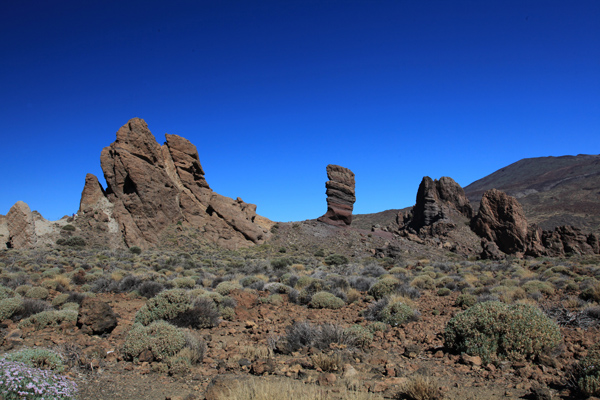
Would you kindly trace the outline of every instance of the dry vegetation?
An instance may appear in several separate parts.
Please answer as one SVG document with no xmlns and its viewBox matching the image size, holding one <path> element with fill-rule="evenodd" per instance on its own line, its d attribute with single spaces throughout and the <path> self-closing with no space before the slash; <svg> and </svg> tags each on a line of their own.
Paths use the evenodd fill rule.
<svg viewBox="0 0 600 400">
<path fill-rule="evenodd" d="M 79 398 L 138 398 L 145 387 L 145 398 L 206 398 L 249 399 L 440 399 L 531 398 L 545 392 L 555 398 L 568 399 L 600 394 L 600 373 L 597 366 L 598 349 L 591 347 L 600 340 L 600 259 L 592 258 L 511 260 L 500 262 L 453 260 L 362 258 L 339 254 L 326 250 L 264 245 L 248 249 L 225 251 L 207 247 L 195 251 L 99 250 L 66 247 L 27 251 L 7 250 L 0 253 L 0 360 L 30 361 L 28 369 L 45 368 L 79 383 Z M 76 326 L 82 299 L 90 297 L 109 304 L 119 316 L 116 330 L 102 335 L 89 335 Z M 211 390 L 222 376 L 244 377 L 223 385 L 220 397 L 210 397 Z M 31 348 L 47 350 L 42 359 L 38 353 L 13 354 Z"/>
</svg>

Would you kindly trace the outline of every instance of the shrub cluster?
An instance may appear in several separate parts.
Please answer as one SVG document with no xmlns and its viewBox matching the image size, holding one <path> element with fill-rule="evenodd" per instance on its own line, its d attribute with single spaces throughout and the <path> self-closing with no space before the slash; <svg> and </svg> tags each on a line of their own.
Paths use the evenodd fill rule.
<svg viewBox="0 0 600 400">
<path fill-rule="evenodd" d="M 445 330 L 445 341 L 447 346 L 457 351 L 480 356 L 484 362 L 488 363 L 498 358 L 519 359 L 531 359 L 539 355 L 546 350 L 554 348 L 561 342 L 561 335 L 558 325 L 544 314 L 536 307 L 526 304 L 507 305 L 497 301 L 491 301 L 477 304 L 456 316 L 449 321 Z"/>
<path fill-rule="evenodd" d="M 314 294 L 311 299 L 309 304 L 312 308 L 316 308 L 337 309 L 341 308 L 346 304 L 343 300 L 333 294 L 325 291 L 321 291 Z"/>
<path fill-rule="evenodd" d="M 587 396 L 600 396 L 600 344 L 597 344 L 592 347 L 585 358 L 579 363 L 579 374 L 577 383 L 581 391 Z"/>
</svg>

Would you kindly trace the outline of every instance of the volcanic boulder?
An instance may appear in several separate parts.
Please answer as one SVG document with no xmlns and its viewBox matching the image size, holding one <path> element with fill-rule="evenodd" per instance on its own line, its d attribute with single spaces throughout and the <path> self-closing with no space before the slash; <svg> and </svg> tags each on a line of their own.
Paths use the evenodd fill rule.
<svg viewBox="0 0 600 400">
<path fill-rule="evenodd" d="M 503 253 L 510 254 L 522 252 L 526 249 L 528 231 L 528 224 L 522 208 L 516 199 L 496 189 L 492 189 L 485 192 L 482 197 L 478 213 L 471 221 L 471 228 L 476 234 L 485 239 L 494 242 Z"/>
<path fill-rule="evenodd" d="M 166 135 L 166 145 L 159 146 L 143 119 L 134 118 L 118 130 L 116 141 L 101 152 L 101 166 L 108 186 L 102 194 L 102 188 L 93 175 L 86 177 L 86 185 L 83 191 L 80 210 L 87 214 L 101 211 L 108 214 L 108 220 L 114 218 L 126 245 L 146 248 L 160 245 L 165 230 L 175 225 L 196 229 L 203 238 L 228 248 L 242 247 L 261 242 L 268 236 L 268 230 L 255 222 L 256 206 L 244 202 L 240 199 L 234 200 L 214 193 L 206 182 L 196 147 L 187 140 L 176 135 Z M 109 206 L 104 202 L 103 197 L 108 200 Z"/>
<path fill-rule="evenodd" d="M 353 206 L 356 200 L 355 193 L 355 174 L 349 169 L 336 165 L 331 164 L 327 166 L 327 175 L 329 180 L 326 183 L 327 209 L 327 213 L 317 219 L 320 221 L 332 225 L 343 227 L 351 225 Z"/>
</svg>

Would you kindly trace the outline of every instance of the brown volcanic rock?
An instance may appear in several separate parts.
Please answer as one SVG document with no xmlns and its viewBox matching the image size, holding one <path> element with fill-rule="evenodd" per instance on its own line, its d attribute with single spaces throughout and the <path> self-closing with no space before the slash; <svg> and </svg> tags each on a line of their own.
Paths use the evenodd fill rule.
<svg viewBox="0 0 600 400">
<path fill-rule="evenodd" d="M 102 151 L 101 164 L 108 186 L 104 193 L 93 175 L 86 177 L 86 185 L 82 194 L 81 209 L 87 213 L 93 211 L 97 215 L 99 207 L 107 216 L 107 220 L 114 218 L 127 246 L 137 245 L 143 248 L 161 245 L 162 236 L 170 226 L 177 224 L 195 229 L 207 240 L 229 248 L 243 247 L 263 241 L 268 235 L 268 231 L 256 222 L 256 206 L 245 203 L 240 199 L 234 200 L 214 193 L 206 182 L 196 147 L 187 140 L 176 135 L 166 135 L 167 142 L 161 148 L 142 119 L 134 118 L 118 130 L 116 141 Z M 103 200 L 108 199 L 108 206 Z"/>
<path fill-rule="evenodd" d="M 108 303 L 92 298 L 86 297 L 81 304 L 78 317 L 77 324 L 85 333 L 98 335 L 112 332 L 117 325 L 118 324 L 117 317 Z"/>
<path fill-rule="evenodd" d="M 443 177 L 438 180 L 432 180 L 429 176 L 425 176 L 422 181 L 417 192 L 416 203 L 413 209 L 412 216 L 407 225 L 417 231 L 425 226 L 429 226 L 440 220 L 448 218 L 454 211 L 468 218 L 471 218 L 473 214 L 472 208 L 461 186 L 449 177 Z"/>
<path fill-rule="evenodd" d="M 515 198 L 495 189 L 492 189 L 485 192 L 482 198 L 478 214 L 471 221 L 471 227 L 474 232 L 483 238 L 495 243 L 501 251 L 508 254 L 512 254 L 522 252 L 526 249 L 526 245 L 528 232 L 528 225 L 522 207 Z"/>
<path fill-rule="evenodd" d="M 19 201 L 13 205 L 6 216 L 6 218 L 9 236 L 6 247 L 18 249 L 23 249 L 35 247 L 37 240 L 35 228 L 34 216 L 29 207 L 24 201 Z"/>
<path fill-rule="evenodd" d="M 560 226 L 551 231 L 543 231 L 541 235 L 541 241 L 546 250 L 537 254 L 532 250 L 530 253 L 537 256 L 544 255 L 557 257 L 567 255 L 565 254 L 587 255 L 598 254 L 600 250 L 599 240 L 596 234 L 585 234 L 578 228 L 571 226 Z"/>
<path fill-rule="evenodd" d="M 89 208 L 93 208 L 101 201 L 105 198 L 105 194 L 104 190 L 95 175 L 88 173 L 86 176 L 84 188 L 81 195 L 80 204 L 80 212 Z"/>
<path fill-rule="evenodd" d="M 337 165 L 329 164 L 327 168 L 328 181 L 326 183 L 327 204 L 328 206 L 326 214 L 318 218 L 319 221 L 332 225 L 343 227 L 351 225 L 353 206 L 356 200 L 355 193 L 355 175 L 351 170 Z"/>
</svg>

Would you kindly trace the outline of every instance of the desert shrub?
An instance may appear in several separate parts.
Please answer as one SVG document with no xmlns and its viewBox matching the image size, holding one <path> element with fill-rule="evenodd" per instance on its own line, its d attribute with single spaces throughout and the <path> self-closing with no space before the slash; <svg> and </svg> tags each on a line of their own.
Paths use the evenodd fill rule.
<svg viewBox="0 0 600 400">
<path fill-rule="evenodd" d="M 30 367 L 20 362 L 6 361 L 0 361 L 0 392 L 5 400 L 39 399 L 60 400 L 75 399 L 77 392 L 77 385 L 73 382 L 62 376 L 56 374 L 51 371 Z"/>
<path fill-rule="evenodd" d="M 364 292 L 368 291 L 371 286 L 376 282 L 376 279 L 372 277 L 358 276 L 350 276 L 348 279 L 350 286 L 359 291 Z"/>
<path fill-rule="evenodd" d="M 23 300 L 19 297 L 10 297 L 12 298 L 7 298 L 0 300 L 0 322 L 12 317 L 17 311 L 18 311 L 22 304 Z"/>
<path fill-rule="evenodd" d="M 195 299 L 191 307 L 178 314 L 173 318 L 169 320 L 172 324 L 181 327 L 189 327 L 194 329 L 211 328 L 218 325 L 220 321 L 220 313 L 216 306 L 214 301 L 206 297 L 200 297 Z"/>
<path fill-rule="evenodd" d="M 66 225 L 65 225 L 61 228 L 62 230 L 72 232 L 76 230 L 75 226 L 71 225 L 72 224 L 68 224 Z"/>
<path fill-rule="evenodd" d="M 129 251 L 133 254 L 137 254 L 137 255 L 141 254 L 142 250 L 140 247 L 136 246 L 133 246 L 129 248 Z"/>
<path fill-rule="evenodd" d="M 439 296 L 446 296 L 450 295 L 452 291 L 448 288 L 447 287 L 443 287 L 443 288 L 438 289 L 437 294 Z"/>
<path fill-rule="evenodd" d="M 420 314 L 414 309 L 406 303 L 399 301 L 390 301 L 381 311 L 378 318 L 379 321 L 386 323 L 392 326 L 398 326 L 407 322 L 413 321 L 418 319 Z"/>
<path fill-rule="evenodd" d="M 548 282 L 541 281 L 537 280 L 530 280 L 523 284 L 522 287 L 528 294 L 539 292 L 545 294 L 550 295 L 554 294 L 555 290 L 553 286 Z"/>
<path fill-rule="evenodd" d="M 76 303 L 80 305 L 86 297 L 87 297 L 85 293 L 73 292 L 69 292 L 66 300 L 65 303 Z"/>
<path fill-rule="evenodd" d="M 577 382 L 579 389 L 587 396 L 600 396 L 600 344 L 595 344 L 589 351 L 585 358 L 582 359 L 579 364 Z"/>
<path fill-rule="evenodd" d="M 333 254 L 326 257 L 325 256 L 324 262 L 329 265 L 335 265 L 333 266 L 343 265 L 348 263 L 348 259 L 345 256 L 337 254 Z"/>
<path fill-rule="evenodd" d="M 240 284 L 244 287 L 248 287 L 258 282 L 263 282 L 263 286 L 265 282 L 260 278 L 256 276 L 248 276 L 246 277 L 245 277 L 240 280 Z"/>
<path fill-rule="evenodd" d="M 439 387 L 431 378 L 419 375 L 417 375 L 410 378 L 401 389 L 401 393 L 409 400 L 440 400 L 444 398 L 443 392 L 441 391 Z"/>
<path fill-rule="evenodd" d="M 285 340 L 287 349 L 291 352 L 296 351 L 304 347 L 314 347 L 321 350 L 329 348 L 330 344 L 334 343 L 341 344 L 347 344 L 347 336 L 344 332 L 344 329 L 337 325 L 327 323 L 319 325 L 314 325 L 307 321 L 296 322 L 286 328 Z"/>
<path fill-rule="evenodd" d="M 274 259 L 270 262 L 273 269 L 277 270 L 281 270 L 293 264 L 292 260 L 288 258 L 277 258 L 279 259 Z"/>
<path fill-rule="evenodd" d="M 57 326 L 64 322 L 68 322 L 75 323 L 77 320 L 78 312 L 73 310 L 48 310 L 33 315 L 28 318 L 21 321 L 18 326 L 21 328 L 32 326 L 37 330 L 43 329 L 47 326 Z"/>
<path fill-rule="evenodd" d="M 176 318 L 181 314 L 190 308 L 191 304 L 190 297 L 187 291 L 183 289 L 171 289 L 162 292 L 147 301 L 145 305 L 140 308 L 135 317 L 135 322 L 139 322 L 143 325 L 149 325 L 151 322 L 162 319 L 167 320 L 172 320 Z"/>
<path fill-rule="evenodd" d="M 32 287 L 25 293 L 25 297 L 34 299 L 38 299 L 45 300 L 49 295 L 49 290 L 42 287 Z"/>
<path fill-rule="evenodd" d="M 364 276 L 367 276 L 376 278 L 387 273 L 387 271 L 381 266 L 377 264 L 371 264 L 364 267 L 360 274 Z"/>
<path fill-rule="evenodd" d="M 590 301 L 600 302 L 600 283 L 596 283 L 582 290 L 580 296 L 583 300 Z"/>
<path fill-rule="evenodd" d="M 545 350 L 554 348 L 560 343 L 561 337 L 557 324 L 535 307 L 527 304 L 521 304 L 507 305 L 498 301 L 479 303 L 475 305 L 451 319 L 448 323 L 445 330 L 445 341 L 447 346 L 457 351 L 480 356 L 485 364 L 498 358 L 519 359 L 530 359 L 539 355 Z"/>
<path fill-rule="evenodd" d="M 196 285 L 196 281 L 193 278 L 189 277 L 177 277 L 170 281 L 172 283 L 174 287 L 179 288 L 192 288 Z"/>
<path fill-rule="evenodd" d="M 52 370 L 58 372 L 63 372 L 65 368 L 64 362 L 59 354 L 48 349 L 42 348 L 23 348 L 11 353 L 5 354 L 2 358 L 3 361 L 19 362 L 32 367 Z"/>
<path fill-rule="evenodd" d="M 273 294 L 266 297 L 264 297 L 260 298 L 261 303 L 263 303 L 270 304 L 278 306 L 282 304 L 283 304 L 283 297 L 279 294 Z"/>
<path fill-rule="evenodd" d="M 372 296 L 377 300 L 381 299 L 393 293 L 398 286 L 400 282 L 395 278 L 390 277 L 386 277 L 378 281 L 368 290 L 368 294 Z"/>
<path fill-rule="evenodd" d="M 243 287 L 238 283 L 236 282 L 226 281 L 218 284 L 215 289 L 216 292 L 224 296 L 228 295 L 230 292 L 236 289 L 240 289 Z"/>
<path fill-rule="evenodd" d="M 313 295 L 309 304 L 313 308 L 318 308 L 337 309 L 342 308 L 345 304 L 344 300 L 337 297 L 331 293 L 325 291 L 321 291 Z"/>
<path fill-rule="evenodd" d="M 137 289 L 141 284 L 141 281 L 139 277 L 132 275 L 127 275 L 120 280 L 118 284 L 118 291 L 122 293 L 127 293 Z"/>
<path fill-rule="evenodd" d="M 340 354 L 336 352 L 331 352 L 329 353 L 318 353 L 311 356 L 311 360 L 315 368 L 319 368 L 325 372 L 331 372 L 338 371 L 343 365 L 343 360 Z"/>
<path fill-rule="evenodd" d="M 435 288 L 435 280 L 430 276 L 426 274 L 422 275 L 420 275 L 414 278 L 410 284 L 411 286 L 424 290 L 431 290 Z"/>
<path fill-rule="evenodd" d="M 219 309 L 220 315 L 223 320 L 232 321 L 234 320 L 236 315 L 235 312 L 234 308 L 230 307 L 219 307 Z"/>
<path fill-rule="evenodd" d="M 123 347 L 123 353 L 128 360 L 137 359 L 141 353 L 147 350 L 151 352 L 154 359 L 158 361 L 162 361 L 169 357 L 173 356 L 183 349 L 186 343 L 186 336 L 183 330 L 162 320 L 152 322 L 148 327 L 136 322 L 126 337 Z"/>
<path fill-rule="evenodd" d="M 0 285 L 0 301 L 7 298 L 14 297 L 15 293 L 14 290 L 13 290 L 2 285 Z"/>
<path fill-rule="evenodd" d="M 61 238 L 56 241 L 56 244 L 74 247 L 82 247 L 86 245 L 85 241 L 82 237 L 78 236 L 71 236 L 73 237 L 65 238 L 67 239 Z"/>
<path fill-rule="evenodd" d="M 471 294 L 462 294 L 457 297 L 457 298 L 455 302 L 455 306 L 464 309 L 466 309 L 476 304 L 477 302 L 477 297 Z"/>
<path fill-rule="evenodd" d="M 153 281 L 145 281 L 139 286 L 137 290 L 140 295 L 145 297 L 149 299 L 154 297 L 164 289 L 164 287 L 161 283 Z"/>
<path fill-rule="evenodd" d="M 347 341 L 353 345 L 360 347 L 368 347 L 372 343 L 374 336 L 372 331 L 367 327 L 360 326 L 355 324 L 345 329 L 344 333 L 347 337 Z"/>
<path fill-rule="evenodd" d="M 30 317 L 36 314 L 52 309 L 51 305 L 45 301 L 41 300 L 34 299 L 30 299 L 24 298 L 18 308 L 13 314 L 11 318 L 15 321 L 19 321 Z"/>
<path fill-rule="evenodd" d="M 379 331 L 383 332 L 387 331 L 389 326 L 385 323 L 380 321 L 376 321 L 371 323 L 366 327 L 373 333 Z"/>
</svg>

